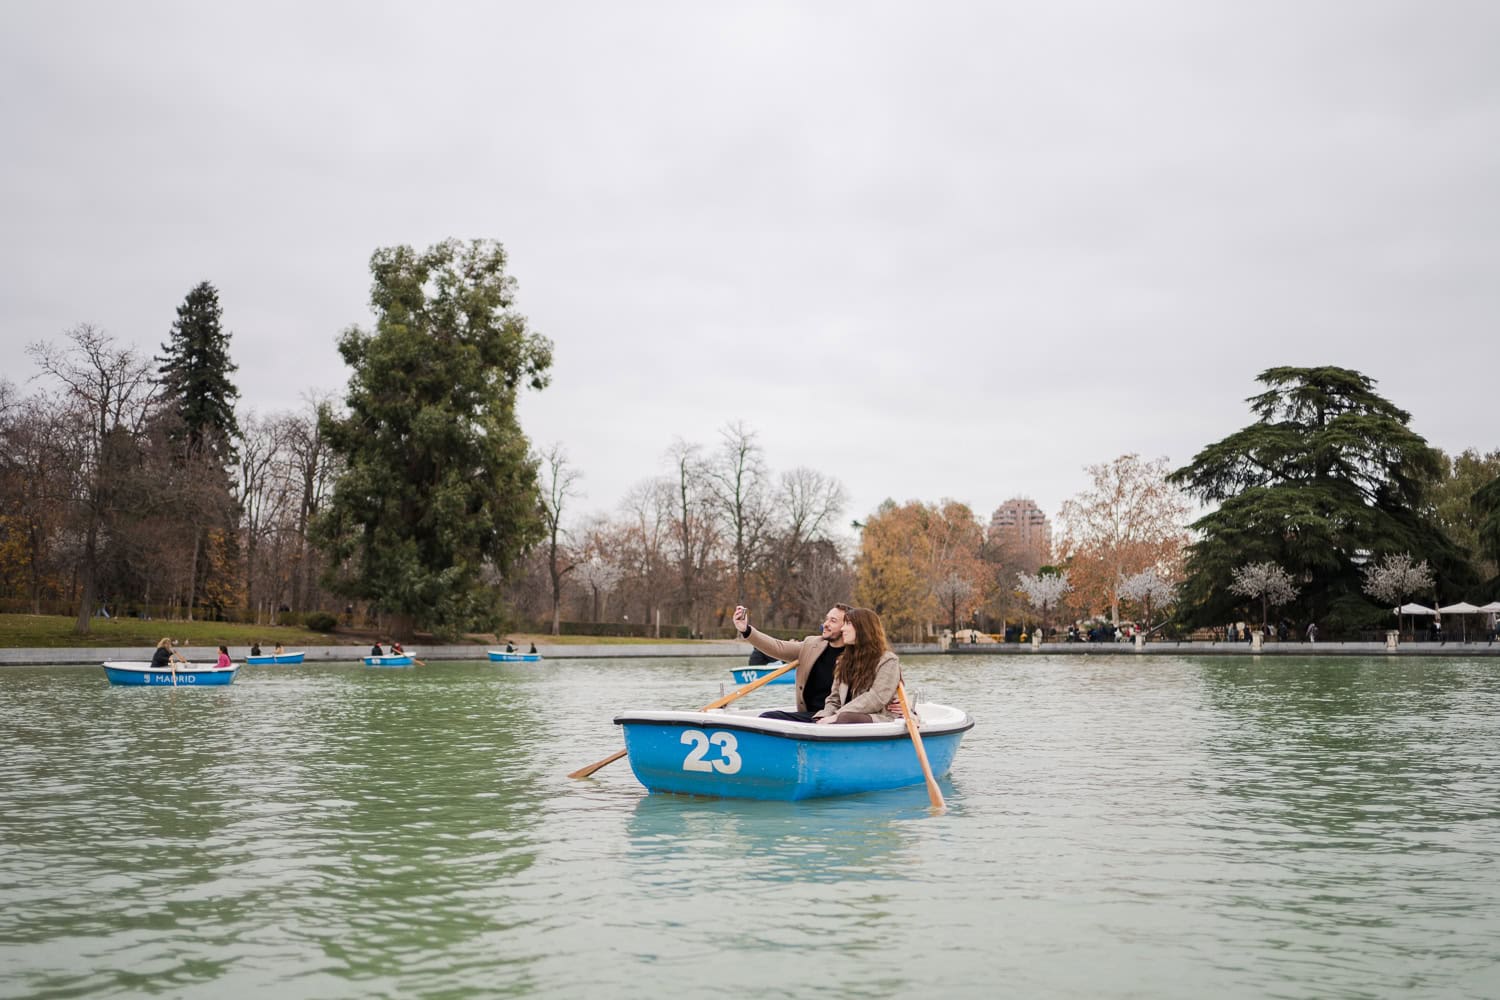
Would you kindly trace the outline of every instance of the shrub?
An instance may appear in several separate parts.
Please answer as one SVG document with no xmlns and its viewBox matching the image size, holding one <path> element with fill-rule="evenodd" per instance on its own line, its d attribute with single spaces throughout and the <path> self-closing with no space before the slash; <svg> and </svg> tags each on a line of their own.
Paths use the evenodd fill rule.
<svg viewBox="0 0 1500 1000">
<path fill-rule="evenodd" d="M 332 632 L 339 622 L 335 615 L 325 612 L 319 611 L 307 614 L 304 620 L 305 626 L 310 630 L 326 633 Z"/>
</svg>

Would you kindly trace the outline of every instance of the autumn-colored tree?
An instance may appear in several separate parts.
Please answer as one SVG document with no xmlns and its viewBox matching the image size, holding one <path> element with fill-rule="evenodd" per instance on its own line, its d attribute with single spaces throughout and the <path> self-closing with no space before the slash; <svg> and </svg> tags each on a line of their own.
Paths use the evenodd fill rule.
<svg viewBox="0 0 1500 1000">
<path fill-rule="evenodd" d="M 1136 454 L 1126 454 L 1108 463 L 1086 467 L 1092 485 L 1063 504 L 1059 519 L 1062 527 L 1061 560 L 1068 568 L 1077 595 L 1094 611 L 1107 607 L 1112 621 L 1119 621 L 1120 585 L 1125 579 L 1154 566 L 1166 576 L 1174 576 L 1189 538 L 1185 527 L 1191 504 L 1182 492 L 1165 481 L 1170 468 L 1167 458 L 1144 461 Z"/>
<path fill-rule="evenodd" d="M 855 601 L 874 609 L 883 616 L 888 633 L 919 639 L 923 632 L 943 616 L 966 619 L 988 596 L 992 584 L 989 567 L 979 558 L 983 529 L 969 507 L 950 499 L 933 506 L 914 500 L 900 507 L 888 499 L 864 524 L 856 574 Z"/>
</svg>

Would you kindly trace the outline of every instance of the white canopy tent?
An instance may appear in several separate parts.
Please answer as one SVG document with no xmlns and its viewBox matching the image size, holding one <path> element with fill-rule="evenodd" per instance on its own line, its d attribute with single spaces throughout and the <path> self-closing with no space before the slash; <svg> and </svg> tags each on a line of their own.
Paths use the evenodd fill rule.
<svg viewBox="0 0 1500 1000">
<path fill-rule="evenodd" d="M 1451 614 L 1465 616 L 1461 619 L 1462 639 L 1466 642 L 1466 616 L 1472 614 L 1480 612 L 1480 608 L 1468 602 L 1459 602 L 1455 604 L 1439 608 L 1439 613 L 1444 615 Z"/>
<path fill-rule="evenodd" d="M 1478 611 L 1482 613 L 1500 613 L 1500 601 L 1494 601 L 1479 607 Z"/>
<path fill-rule="evenodd" d="M 1438 613 L 1435 609 L 1429 608 L 1419 604 L 1413 603 L 1408 603 L 1393 610 L 1398 615 L 1434 615 Z"/>
</svg>

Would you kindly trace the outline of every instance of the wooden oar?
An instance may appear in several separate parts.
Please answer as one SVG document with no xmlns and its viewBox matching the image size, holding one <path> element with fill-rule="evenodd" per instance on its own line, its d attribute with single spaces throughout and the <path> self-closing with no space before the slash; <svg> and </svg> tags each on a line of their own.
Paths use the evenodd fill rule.
<svg viewBox="0 0 1500 1000">
<path fill-rule="evenodd" d="M 775 670 L 745 686 L 703 707 L 698 711 L 709 711 L 726 705 L 766 684 L 796 667 L 798 663 L 798 659 L 793 659 Z M 584 778 L 627 755 L 627 750 L 623 749 L 597 762 L 570 773 L 569 778 Z"/>
<path fill-rule="evenodd" d="M 930 766 L 918 729 L 918 725 L 907 699 L 903 682 L 898 682 L 897 695 L 901 705 L 907 728 L 924 775 L 932 808 L 939 813 L 945 811 L 945 803 Z"/>
</svg>

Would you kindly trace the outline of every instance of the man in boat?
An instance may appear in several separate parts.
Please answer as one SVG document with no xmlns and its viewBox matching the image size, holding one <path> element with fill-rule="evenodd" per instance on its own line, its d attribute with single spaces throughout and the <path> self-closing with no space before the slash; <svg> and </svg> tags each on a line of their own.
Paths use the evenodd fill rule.
<svg viewBox="0 0 1500 1000">
<path fill-rule="evenodd" d="M 528 652 L 528 654 L 537 654 L 538 652 L 536 645 L 535 645 L 534 640 L 530 645 Z"/>
<path fill-rule="evenodd" d="M 834 667 L 844 644 L 842 635 L 850 605 L 836 604 L 830 609 L 822 623 L 820 634 L 797 641 L 776 639 L 751 627 L 747 608 L 740 606 L 736 607 L 733 620 L 740 637 L 765 654 L 785 662 L 795 658 L 798 662 L 795 675 L 796 711 L 790 713 L 782 712 L 764 713 L 769 716 L 811 722 L 815 713 L 822 710 L 833 685 Z"/>
<path fill-rule="evenodd" d="M 261 649 L 257 641 L 253 642 L 250 651 L 250 656 L 258 656 L 262 655 Z"/>
<path fill-rule="evenodd" d="M 394 656 L 400 656 L 405 655 L 404 648 L 400 642 L 393 640 L 390 646 L 390 653 Z"/>
<path fill-rule="evenodd" d="M 382 656 L 386 654 L 378 638 L 373 644 L 370 653 L 371 656 Z"/>
</svg>

